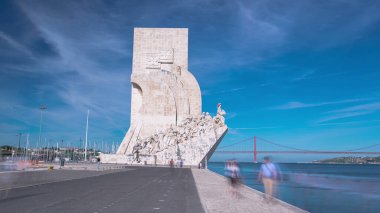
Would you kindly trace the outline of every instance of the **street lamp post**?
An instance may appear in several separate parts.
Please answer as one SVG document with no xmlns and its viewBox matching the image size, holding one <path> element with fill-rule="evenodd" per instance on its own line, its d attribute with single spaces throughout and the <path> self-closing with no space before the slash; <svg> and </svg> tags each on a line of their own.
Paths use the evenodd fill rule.
<svg viewBox="0 0 380 213">
<path fill-rule="evenodd" d="M 62 138 L 61 143 L 61 149 L 64 150 L 64 142 Z M 64 154 L 65 156 L 65 152 L 62 156 L 62 152 L 60 152 L 61 159 L 65 157 Z"/>
<path fill-rule="evenodd" d="M 42 125 L 42 115 L 43 111 L 47 109 L 48 108 L 44 105 L 41 105 L 39 109 L 40 109 L 40 122 L 39 137 L 37 147 L 38 150 L 38 145 L 39 145 L 41 141 Z"/>
<path fill-rule="evenodd" d="M 19 154 L 20 146 L 21 139 L 22 133 L 19 133 L 15 136 L 19 136 L 18 147 L 16 154 L 17 156 Z"/>
<path fill-rule="evenodd" d="M 88 109 L 87 113 L 86 126 L 85 142 L 85 148 L 84 152 L 85 150 L 84 157 L 84 161 L 87 161 L 87 146 L 88 140 L 87 142 L 88 138 L 88 129 L 89 115 L 90 111 Z"/>
</svg>

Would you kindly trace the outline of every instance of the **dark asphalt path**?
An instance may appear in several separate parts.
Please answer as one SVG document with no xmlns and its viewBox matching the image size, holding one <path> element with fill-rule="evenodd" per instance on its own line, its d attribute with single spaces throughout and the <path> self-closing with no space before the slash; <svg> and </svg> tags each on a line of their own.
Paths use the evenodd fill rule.
<svg viewBox="0 0 380 213">
<path fill-rule="evenodd" d="M 67 180 L 78 179 L 89 177 L 102 175 L 110 173 L 118 172 L 121 170 L 90 171 L 84 170 L 54 170 L 50 171 L 46 170 L 40 171 L 29 171 L 7 172 L 0 172 L 0 190 L 10 188 L 15 188 L 27 186 L 32 185 L 42 184 Z M 122 170 L 128 170 L 127 168 Z"/>
<path fill-rule="evenodd" d="M 72 213 L 77 212 L 103 212 L 165 212 L 198 213 L 203 211 L 193 177 L 190 169 L 150 168 L 136 167 L 131 170 L 72 180 L 20 188 L 13 189 L 9 190 L 6 198 L 0 198 L 0 212 L 68 212 Z M 5 191 L 0 191 L 4 195 Z"/>
</svg>

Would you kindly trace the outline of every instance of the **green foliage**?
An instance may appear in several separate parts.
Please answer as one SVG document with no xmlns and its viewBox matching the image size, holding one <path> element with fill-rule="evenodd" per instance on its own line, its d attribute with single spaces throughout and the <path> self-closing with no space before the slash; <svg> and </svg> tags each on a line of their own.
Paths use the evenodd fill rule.
<svg viewBox="0 0 380 213">
<path fill-rule="evenodd" d="M 355 157 L 349 156 L 351 157 L 339 157 L 335 158 L 316 161 L 318 163 L 333 163 L 348 164 L 352 163 L 357 164 L 376 163 L 380 163 L 380 156 L 376 157 Z"/>
<path fill-rule="evenodd" d="M 11 150 L 16 148 L 9 145 L 2 145 L 4 146 L 0 146 L 0 150 Z"/>
</svg>

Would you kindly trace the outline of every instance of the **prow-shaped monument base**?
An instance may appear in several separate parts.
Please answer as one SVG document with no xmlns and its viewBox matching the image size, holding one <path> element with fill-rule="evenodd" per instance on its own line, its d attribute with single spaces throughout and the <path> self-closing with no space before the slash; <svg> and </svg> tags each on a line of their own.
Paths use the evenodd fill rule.
<svg viewBox="0 0 380 213">
<path fill-rule="evenodd" d="M 164 131 L 160 131 L 144 139 L 138 139 L 137 143 L 133 146 L 132 152 L 121 154 L 101 154 L 101 163 L 137 164 L 168 165 L 171 160 L 174 162 L 182 162 L 183 165 L 196 166 L 200 163 L 204 163 L 205 159 L 209 159 L 216 148 L 228 130 L 227 126 L 223 122 L 219 114 L 213 119 L 208 113 L 204 113 L 197 117 L 190 117 L 185 119 L 180 125 L 168 128 Z"/>
</svg>

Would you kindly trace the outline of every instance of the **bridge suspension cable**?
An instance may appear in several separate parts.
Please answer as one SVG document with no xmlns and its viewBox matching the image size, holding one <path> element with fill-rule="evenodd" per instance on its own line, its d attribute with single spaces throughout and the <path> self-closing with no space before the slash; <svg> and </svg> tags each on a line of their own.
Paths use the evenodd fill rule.
<svg viewBox="0 0 380 213">
<path fill-rule="evenodd" d="M 256 162 L 256 157 L 257 153 L 294 153 L 299 154 L 297 153 L 314 154 L 336 154 L 340 153 L 345 154 L 375 154 L 380 153 L 380 152 L 355 152 L 358 151 L 368 149 L 375 147 L 380 146 L 380 143 L 371 145 L 343 151 L 336 151 L 320 150 L 316 150 L 302 149 L 291 146 L 284 145 L 259 137 L 255 136 L 253 137 L 249 137 L 231 144 L 220 147 L 217 148 L 219 149 L 215 152 L 230 153 L 254 153 L 254 158 Z M 260 151 L 256 150 L 256 139 L 258 139 L 263 142 L 269 144 L 273 145 L 287 149 L 292 151 L 266 151 L 264 150 Z M 254 145 L 252 150 L 251 151 L 251 146 L 247 147 L 240 146 L 236 147 L 238 145 L 251 140 L 254 140 Z M 233 147 L 234 145 L 236 148 L 234 150 L 226 150 L 225 148 Z M 248 145 L 251 143 L 244 143 Z"/>
<path fill-rule="evenodd" d="M 348 150 L 346 151 L 348 152 L 361 150 L 366 149 L 372 148 L 378 146 L 380 146 L 380 143 L 379 143 L 377 144 L 376 144 L 364 147 L 354 149 Z"/>
<path fill-rule="evenodd" d="M 257 139 L 259 139 L 267 143 L 278 146 L 284 148 L 294 150 L 300 151 L 313 152 L 313 150 L 309 150 L 296 148 L 291 146 L 288 146 L 276 143 L 265 139 L 260 137 L 257 137 Z"/>
<path fill-rule="evenodd" d="M 218 148 L 221 149 L 233 146 L 239 144 L 253 139 L 253 137 L 249 137 L 249 138 L 244 139 L 229 145 L 226 145 L 224 146 Z M 221 151 L 223 150 L 219 150 Z"/>
</svg>

